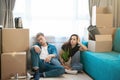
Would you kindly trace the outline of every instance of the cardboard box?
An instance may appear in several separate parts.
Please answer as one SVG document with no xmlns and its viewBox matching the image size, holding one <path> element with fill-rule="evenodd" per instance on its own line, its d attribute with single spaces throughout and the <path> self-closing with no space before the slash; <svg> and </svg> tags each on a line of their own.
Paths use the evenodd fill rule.
<svg viewBox="0 0 120 80">
<path fill-rule="evenodd" d="M 28 50 L 29 46 L 29 30 L 27 29 L 2 29 L 2 50 L 3 54 L 5 52 L 12 52 L 16 51 L 17 52 L 24 51 Z"/>
<path fill-rule="evenodd" d="M 26 52 L 11 52 L 9 53 L 3 53 L 1 56 L 1 79 L 3 80 L 7 80 L 11 78 L 9 77 L 11 77 L 18 73 L 18 75 L 24 75 L 25 77 L 26 73 Z"/>
<path fill-rule="evenodd" d="M 96 14 L 96 26 L 99 27 L 100 26 L 109 27 L 113 26 L 113 15 L 111 14 Z"/>
<path fill-rule="evenodd" d="M 106 28 L 108 27 L 99 27 L 97 28 L 101 35 L 112 35 L 112 39 L 114 39 L 114 35 L 116 30 L 116 28 L 112 27 Z"/>
<path fill-rule="evenodd" d="M 113 17 L 112 10 L 108 8 L 110 7 L 99 7 L 99 8 L 95 6 L 93 6 L 92 11 L 92 25 L 96 25 L 97 27 L 100 26 L 110 27 L 113 26 Z"/>
<path fill-rule="evenodd" d="M 93 41 L 95 40 L 89 40 L 88 43 L 88 50 L 95 52 L 108 52 L 112 51 L 112 35 L 95 35 L 95 39 L 97 40 Z"/>
</svg>

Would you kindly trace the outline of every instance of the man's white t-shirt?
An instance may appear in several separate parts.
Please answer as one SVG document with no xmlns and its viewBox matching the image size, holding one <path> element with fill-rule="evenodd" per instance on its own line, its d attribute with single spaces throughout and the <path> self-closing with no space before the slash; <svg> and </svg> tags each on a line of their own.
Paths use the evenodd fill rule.
<svg viewBox="0 0 120 80">
<path fill-rule="evenodd" d="M 46 58 L 49 54 L 47 48 L 48 46 L 43 47 L 42 45 L 41 48 L 40 59 L 46 59 Z"/>
</svg>

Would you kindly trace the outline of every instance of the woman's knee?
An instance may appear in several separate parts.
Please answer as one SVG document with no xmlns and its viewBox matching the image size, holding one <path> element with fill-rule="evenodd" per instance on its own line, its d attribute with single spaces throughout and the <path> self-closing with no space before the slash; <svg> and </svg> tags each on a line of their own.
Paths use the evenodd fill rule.
<svg viewBox="0 0 120 80">
<path fill-rule="evenodd" d="M 83 70 L 83 65 L 80 63 L 74 63 L 72 66 L 73 71 L 74 70 L 78 70 L 79 71 Z"/>
</svg>

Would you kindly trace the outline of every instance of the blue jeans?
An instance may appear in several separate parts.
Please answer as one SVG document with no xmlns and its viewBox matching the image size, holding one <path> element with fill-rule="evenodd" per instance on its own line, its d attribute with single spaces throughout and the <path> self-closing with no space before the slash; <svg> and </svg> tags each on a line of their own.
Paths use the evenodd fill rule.
<svg viewBox="0 0 120 80">
<path fill-rule="evenodd" d="M 71 66 L 73 70 L 82 71 L 83 70 L 83 66 L 80 62 L 80 51 L 77 51 L 74 55 L 73 57 L 72 55 L 71 62 Z"/>
<path fill-rule="evenodd" d="M 34 49 L 35 48 L 31 48 L 30 53 L 31 51 L 31 53 L 32 67 L 35 68 L 33 67 L 38 67 L 39 68 L 39 72 L 42 73 L 44 72 L 45 77 L 56 77 L 61 75 L 64 74 L 65 71 L 64 68 L 60 63 L 57 58 L 55 58 L 51 59 L 51 62 L 50 63 L 46 62 L 43 61 L 45 60 L 41 60 L 39 56 L 41 54 L 36 53 Z"/>
</svg>

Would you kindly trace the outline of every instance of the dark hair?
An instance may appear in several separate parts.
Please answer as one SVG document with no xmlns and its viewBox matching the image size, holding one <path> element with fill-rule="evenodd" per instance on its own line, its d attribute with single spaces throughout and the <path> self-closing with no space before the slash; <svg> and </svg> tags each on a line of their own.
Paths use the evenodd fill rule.
<svg viewBox="0 0 120 80">
<path fill-rule="evenodd" d="M 36 38 L 38 38 L 40 36 L 44 36 L 44 34 L 40 32 L 38 34 L 37 32 Z"/>
<path fill-rule="evenodd" d="M 69 44 L 71 39 L 73 37 L 71 36 L 76 36 L 76 37 L 78 41 L 79 37 L 77 34 L 72 34 L 69 39 Z"/>
<path fill-rule="evenodd" d="M 70 40 L 71 41 L 72 36 L 76 36 L 76 37 L 78 41 L 79 37 L 77 34 L 72 34 L 69 39 L 67 43 L 66 41 L 63 45 L 67 45 L 66 46 L 67 51 L 69 48 L 69 51 L 72 47 L 71 46 Z"/>
</svg>

